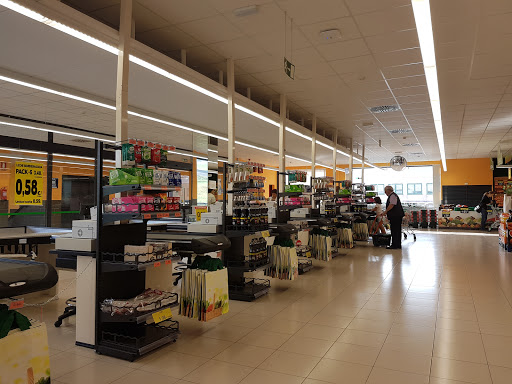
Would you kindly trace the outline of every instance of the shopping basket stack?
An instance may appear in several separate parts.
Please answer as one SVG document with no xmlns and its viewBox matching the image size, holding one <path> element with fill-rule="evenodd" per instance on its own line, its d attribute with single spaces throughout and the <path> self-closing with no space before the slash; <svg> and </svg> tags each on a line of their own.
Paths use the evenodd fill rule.
<svg viewBox="0 0 512 384">
<path fill-rule="evenodd" d="M 419 226 L 420 218 L 419 211 L 411 211 L 410 214 L 411 214 L 409 223 L 412 228 L 418 228 Z"/>
<path fill-rule="evenodd" d="M 429 210 L 429 227 L 433 229 L 437 228 L 437 211 L 435 210 Z"/>
<path fill-rule="evenodd" d="M 422 229 L 423 227 L 424 229 L 428 228 L 429 222 L 428 210 L 421 210 L 421 215 L 420 219 L 421 225 L 420 223 Z"/>
</svg>

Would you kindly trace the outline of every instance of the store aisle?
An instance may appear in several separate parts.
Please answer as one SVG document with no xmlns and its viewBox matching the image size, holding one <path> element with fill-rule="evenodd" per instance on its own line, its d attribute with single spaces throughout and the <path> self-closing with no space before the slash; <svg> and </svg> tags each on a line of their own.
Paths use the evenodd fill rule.
<svg viewBox="0 0 512 384">
<path fill-rule="evenodd" d="M 496 236 L 456 233 L 430 233 L 420 232 L 416 243 L 406 240 L 402 254 L 366 246 L 347 251 L 347 255 L 326 263 L 316 262 L 314 270 L 294 281 L 272 281 L 271 294 L 253 303 L 231 302 L 231 313 L 206 324 L 179 317 L 182 333 L 177 343 L 163 348 L 133 363 L 96 355 L 93 351 L 74 346 L 74 320 L 58 329 L 49 326 L 51 359 L 52 383 L 167 383 L 320 384 L 324 383 L 375 384 L 414 384 L 419 383 L 442 384 L 485 383 L 504 384 L 512 382 L 512 283 L 511 276 L 512 258 L 498 247 Z M 52 324 L 58 311 L 62 309 L 67 293 L 61 302 L 51 304 L 43 313 L 48 324 Z"/>
</svg>

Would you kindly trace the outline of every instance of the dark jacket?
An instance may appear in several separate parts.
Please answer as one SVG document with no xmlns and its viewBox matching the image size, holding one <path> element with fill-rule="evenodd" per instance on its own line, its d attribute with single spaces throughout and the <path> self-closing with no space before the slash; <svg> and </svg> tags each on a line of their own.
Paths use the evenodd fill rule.
<svg viewBox="0 0 512 384">
<path fill-rule="evenodd" d="M 483 210 L 487 210 L 487 206 L 491 203 L 492 199 L 490 197 L 489 198 L 485 192 L 479 204 L 480 206 Z"/>
<path fill-rule="evenodd" d="M 386 203 L 386 207 L 387 209 L 390 204 L 390 196 L 395 195 L 397 199 L 397 204 L 387 213 L 387 217 L 391 219 L 394 218 L 401 218 L 405 216 L 405 214 L 400 200 L 398 196 L 394 191 L 393 193 L 389 195 Z"/>
</svg>

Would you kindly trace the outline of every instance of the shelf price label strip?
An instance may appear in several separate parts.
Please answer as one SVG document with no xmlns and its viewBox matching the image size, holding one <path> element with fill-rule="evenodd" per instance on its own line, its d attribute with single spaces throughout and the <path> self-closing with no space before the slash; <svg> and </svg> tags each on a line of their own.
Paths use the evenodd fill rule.
<svg viewBox="0 0 512 384">
<path fill-rule="evenodd" d="M 157 324 L 164 321 L 169 319 L 172 318 L 172 312 L 170 308 L 165 308 L 165 309 L 152 314 L 153 319 L 156 324 Z"/>
</svg>

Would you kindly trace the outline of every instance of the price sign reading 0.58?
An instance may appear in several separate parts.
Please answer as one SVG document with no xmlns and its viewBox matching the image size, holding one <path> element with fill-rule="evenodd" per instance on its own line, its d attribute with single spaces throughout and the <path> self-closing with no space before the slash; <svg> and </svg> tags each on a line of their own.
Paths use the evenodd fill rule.
<svg viewBox="0 0 512 384">
<path fill-rule="evenodd" d="M 15 199 L 14 203 L 18 205 L 43 205 L 43 187 L 44 165 L 40 163 L 22 162 L 16 162 L 14 169 L 14 181 Z"/>
</svg>

